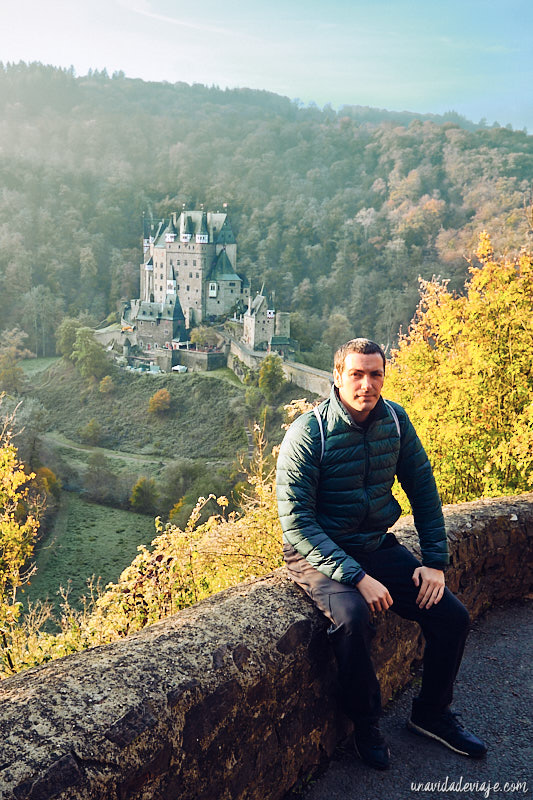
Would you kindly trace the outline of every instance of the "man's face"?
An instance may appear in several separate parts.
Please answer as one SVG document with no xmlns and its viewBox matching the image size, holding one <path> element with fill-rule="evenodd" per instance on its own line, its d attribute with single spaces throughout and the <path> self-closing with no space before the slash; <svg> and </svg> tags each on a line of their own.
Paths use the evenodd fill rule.
<svg viewBox="0 0 533 800">
<path fill-rule="evenodd" d="M 334 370 L 334 382 L 339 391 L 340 399 L 353 416 L 356 421 L 364 421 L 378 402 L 384 382 L 384 367 L 382 358 L 379 353 L 369 354 L 349 353 L 346 357 L 342 371 Z"/>
</svg>

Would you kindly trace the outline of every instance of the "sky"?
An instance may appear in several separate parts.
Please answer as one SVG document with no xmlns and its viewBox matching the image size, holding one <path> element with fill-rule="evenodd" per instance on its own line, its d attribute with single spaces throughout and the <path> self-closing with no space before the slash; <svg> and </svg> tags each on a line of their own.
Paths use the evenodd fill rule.
<svg viewBox="0 0 533 800">
<path fill-rule="evenodd" d="M 336 109 L 346 105 L 362 105 L 401 111 L 441 114 L 451 109 L 478 123 L 483 117 L 490 126 L 494 121 L 533 133 L 533 2 L 529 0 L 268 0 L 25 0 L 2 0 L 0 62 L 36 61 L 63 67 L 73 66 L 78 76 L 92 69 L 124 72 L 127 76 L 149 80 L 263 89 L 322 107 L 329 103 Z"/>
</svg>

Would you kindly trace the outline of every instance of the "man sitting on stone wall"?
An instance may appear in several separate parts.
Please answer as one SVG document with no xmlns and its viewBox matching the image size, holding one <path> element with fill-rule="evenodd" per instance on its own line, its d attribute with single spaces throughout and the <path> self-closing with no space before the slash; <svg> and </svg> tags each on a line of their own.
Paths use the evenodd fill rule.
<svg viewBox="0 0 533 800">
<path fill-rule="evenodd" d="M 469 626 L 469 612 L 445 586 L 444 572 L 449 558 L 441 505 L 429 460 L 404 409 L 381 398 L 386 360 L 380 345 L 366 339 L 351 339 L 335 353 L 334 382 L 329 398 L 297 419 L 288 429 L 278 457 L 277 480 L 278 508 L 284 535 L 283 551 L 290 577 L 302 588 L 331 622 L 328 633 L 336 656 L 343 706 L 354 723 L 355 747 L 363 761 L 381 770 L 389 766 L 389 749 L 378 728 L 381 705 L 380 688 L 370 656 L 370 644 L 375 631 L 371 613 L 392 609 L 402 617 L 419 622 L 426 640 L 421 694 L 415 698 L 408 726 L 413 732 L 433 738 L 460 754 L 479 758 L 486 753 L 485 743 L 464 729 L 450 708 L 454 681 L 460 664 Z M 400 517 L 400 508 L 391 491 L 396 475 L 410 500 L 422 553 L 422 564 L 387 530 Z"/>
</svg>

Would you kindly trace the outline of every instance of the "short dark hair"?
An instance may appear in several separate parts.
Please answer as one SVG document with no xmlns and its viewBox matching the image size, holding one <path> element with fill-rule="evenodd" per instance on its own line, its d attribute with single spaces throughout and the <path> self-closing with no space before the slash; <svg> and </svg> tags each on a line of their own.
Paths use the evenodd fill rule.
<svg viewBox="0 0 533 800">
<path fill-rule="evenodd" d="M 383 361 L 383 365 L 384 371 L 386 366 L 386 357 L 384 352 L 380 345 L 373 341 L 365 338 L 355 338 L 347 342 L 338 348 L 334 356 L 334 368 L 341 374 L 343 370 L 346 356 L 351 353 L 372 354 L 379 354 Z"/>
</svg>

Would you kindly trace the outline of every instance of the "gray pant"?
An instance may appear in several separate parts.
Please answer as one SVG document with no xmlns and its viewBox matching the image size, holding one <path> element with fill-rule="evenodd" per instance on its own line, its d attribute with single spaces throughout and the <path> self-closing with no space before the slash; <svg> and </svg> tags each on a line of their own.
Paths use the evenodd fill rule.
<svg viewBox="0 0 533 800">
<path fill-rule="evenodd" d="M 412 582 L 413 571 L 421 563 L 389 533 L 381 547 L 374 552 L 353 554 L 367 573 L 387 587 L 393 600 L 391 610 L 405 618 L 420 623 L 425 639 L 424 664 L 419 703 L 438 712 L 449 706 L 453 696 L 453 684 L 460 665 L 470 622 L 468 612 L 461 602 L 447 589 L 439 603 L 428 609 L 421 609 L 415 604 L 419 589 Z M 318 608 L 331 622 L 328 632 L 337 660 L 343 707 L 354 722 L 378 719 L 381 708 L 381 692 L 371 659 L 370 646 L 375 630 L 367 604 L 356 587 L 339 583 L 329 578 L 314 568 L 288 544 L 284 543 L 283 552 L 290 577 L 308 594 Z"/>
</svg>

